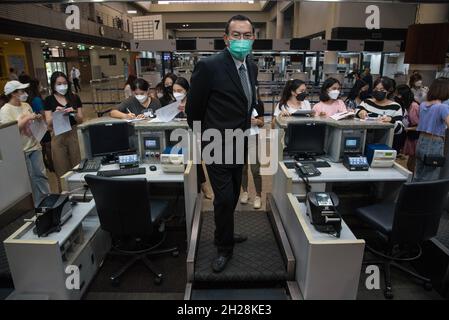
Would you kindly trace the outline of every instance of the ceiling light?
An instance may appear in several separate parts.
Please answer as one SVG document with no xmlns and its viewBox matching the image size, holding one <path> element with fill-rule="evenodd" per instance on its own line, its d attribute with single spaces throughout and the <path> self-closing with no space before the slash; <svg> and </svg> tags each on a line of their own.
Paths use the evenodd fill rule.
<svg viewBox="0 0 449 320">
<path fill-rule="evenodd" d="M 137 10 L 127 10 L 127 13 L 130 14 L 137 14 Z"/>
<path fill-rule="evenodd" d="M 103 51 L 105 48 L 106 47 L 102 47 Z"/>
<path fill-rule="evenodd" d="M 73 50 L 73 47 L 69 47 L 70 50 Z"/>
<path fill-rule="evenodd" d="M 17 37 L 13 39 L 19 41 L 22 39 L 18 37 Z"/>
<path fill-rule="evenodd" d="M 41 43 L 46 43 L 46 41 L 45 40 L 41 40 Z"/>
<path fill-rule="evenodd" d="M 111 50 L 114 50 L 114 48 L 111 48 Z"/>
</svg>

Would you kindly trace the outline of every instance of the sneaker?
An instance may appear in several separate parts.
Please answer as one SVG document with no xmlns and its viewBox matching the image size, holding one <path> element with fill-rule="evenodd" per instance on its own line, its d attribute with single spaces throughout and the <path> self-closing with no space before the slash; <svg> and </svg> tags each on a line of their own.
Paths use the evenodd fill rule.
<svg viewBox="0 0 449 320">
<path fill-rule="evenodd" d="M 253 204 L 254 209 L 260 209 L 261 207 L 261 197 L 257 196 L 256 195 L 254 202 L 254 206 Z"/>
<path fill-rule="evenodd" d="M 248 192 L 243 192 L 243 193 L 240 199 L 241 204 L 247 204 L 248 202 L 249 197 Z"/>
</svg>

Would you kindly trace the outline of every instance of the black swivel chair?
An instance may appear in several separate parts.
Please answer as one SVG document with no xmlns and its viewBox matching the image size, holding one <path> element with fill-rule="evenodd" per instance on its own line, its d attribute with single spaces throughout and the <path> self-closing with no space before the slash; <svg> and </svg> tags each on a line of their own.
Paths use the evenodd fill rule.
<svg viewBox="0 0 449 320">
<path fill-rule="evenodd" d="M 357 209 L 358 216 L 382 235 L 386 243 L 385 252 L 378 252 L 367 245 L 367 249 L 376 255 L 382 257 L 382 261 L 366 261 L 362 264 L 375 264 L 384 265 L 385 287 L 384 294 L 387 299 L 393 299 L 390 270 L 392 266 L 411 276 L 423 281 L 426 289 L 431 289 L 431 280 L 418 274 L 398 263 L 402 261 L 412 261 L 419 258 L 421 251 L 420 244 L 436 235 L 449 190 L 449 179 L 427 182 L 406 183 L 402 186 L 396 203 L 383 203 Z M 413 247 L 419 249 L 417 254 L 413 257 L 404 257 L 404 255 L 410 255 Z"/>
<path fill-rule="evenodd" d="M 154 283 L 161 284 L 163 275 L 155 269 L 148 256 L 160 254 L 169 253 L 176 257 L 179 253 L 176 247 L 163 250 L 153 250 L 162 244 L 165 239 L 165 234 L 163 218 L 168 214 L 169 202 L 164 200 L 150 200 L 148 184 L 145 178 L 126 179 L 86 175 L 85 180 L 90 188 L 95 201 L 100 223 L 102 229 L 110 233 L 112 238 L 112 249 L 110 254 L 125 256 L 129 256 L 130 260 L 118 271 L 109 278 L 114 286 L 119 285 L 121 276 L 134 264 L 138 261 L 142 261 L 155 276 Z M 154 238 L 158 238 L 155 244 Z"/>
</svg>

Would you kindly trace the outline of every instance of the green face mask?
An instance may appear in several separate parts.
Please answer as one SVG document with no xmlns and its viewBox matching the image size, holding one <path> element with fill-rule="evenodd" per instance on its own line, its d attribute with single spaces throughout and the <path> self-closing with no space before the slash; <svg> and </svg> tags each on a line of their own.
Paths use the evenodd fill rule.
<svg viewBox="0 0 449 320">
<path fill-rule="evenodd" d="M 229 50 L 233 57 L 238 60 L 243 61 L 246 57 L 247 55 L 251 53 L 252 50 L 253 40 L 230 40 Z"/>
</svg>

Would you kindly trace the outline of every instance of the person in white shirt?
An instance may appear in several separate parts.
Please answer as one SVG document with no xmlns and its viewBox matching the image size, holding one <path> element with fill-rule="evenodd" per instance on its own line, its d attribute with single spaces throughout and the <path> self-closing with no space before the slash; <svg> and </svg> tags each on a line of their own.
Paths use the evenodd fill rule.
<svg viewBox="0 0 449 320">
<path fill-rule="evenodd" d="M 80 82 L 80 71 L 74 66 L 73 66 L 71 71 L 71 75 L 72 81 L 74 85 L 76 93 L 78 93 L 78 90 L 81 91 Z"/>
<path fill-rule="evenodd" d="M 40 142 L 33 137 L 30 127 L 31 121 L 42 119 L 42 115 L 33 113 L 31 106 L 27 103 L 28 94 L 24 90 L 30 84 L 24 84 L 14 80 L 6 83 L 4 89 L 4 94 L 7 98 L 7 102 L 0 110 L 0 122 L 6 123 L 12 121 L 17 121 L 22 140 L 22 145 L 25 157 L 26 164 L 32 189 L 34 204 L 36 208 L 43 199 L 50 191 L 42 155 Z"/>
<path fill-rule="evenodd" d="M 274 111 L 272 125 L 274 125 L 275 119 L 277 116 L 286 117 L 291 116 L 291 114 L 299 110 L 311 110 L 311 105 L 309 101 L 305 99 L 307 96 L 307 88 L 305 82 L 301 80 L 297 79 L 293 79 L 287 81 L 283 90 L 282 96 L 280 101 L 277 105 Z"/>
</svg>

